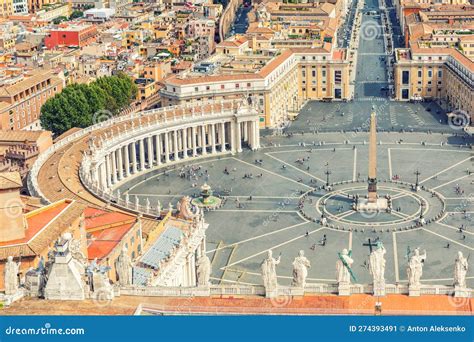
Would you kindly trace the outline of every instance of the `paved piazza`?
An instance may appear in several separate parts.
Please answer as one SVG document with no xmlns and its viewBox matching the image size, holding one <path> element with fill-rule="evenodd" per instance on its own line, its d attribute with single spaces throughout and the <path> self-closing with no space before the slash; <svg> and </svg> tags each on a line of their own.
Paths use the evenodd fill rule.
<svg viewBox="0 0 474 342">
<path fill-rule="evenodd" d="M 227 200 L 221 209 L 205 213 L 210 225 L 207 234 L 207 250 L 212 261 L 214 282 L 238 282 L 244 284 L 260 284 L 260 264 L 269 248 L 282 257 L 278 272 L 281 284 L 290 284 L 292 275 L 292 261 L 300 248 L 305 251 L 312 264 L 308 277 L 310 282 L 334 282 L 337 252 L 345 248 L 352 249 L 355 262 L 354 272 L 359 283 L 370 283 L 370 277 L 367 267 L 369 250 L 368 241 L 381 240 L 387 249 L 387 282 L 406 282 L 407 253 L 417 247 L 428 252 L 422 280 L 435 284 L 452 284 L 453 264 L 458 249 L 468 256 L 474 251 L 473 221 L 474 207 L 472 200 L 474 175 L 466 171 L 473 170 L 472 151 L 465 147 L 440 145 L 440 141 L 465 144 L 467 140 L 447 134 L 409 133 L 379 133 L 378 158 L 379 195 L 392 195 L 393 213 L 359 214 L 350 209 L 351 201 L 346 194 L 365 193 L 368 162 L 368 133 L 308 133 L 286 136 L 269 136 L 262 138 L 263 148 L 256 152 L 245 149 L 243 153 L 235 155 L 228 154 L 152 171 L 121 186 L 122 195 L 128 191 L 131 199 L 138 195 L 142 204 L 147 196 L 153 206 L 159 202 L 166 207 L 184 195 L 197 196 L 201 185 L 206 182 L 213 188 L 216 194 L 226 196 Z M 440 218 L 424 227 L 414 227 L 421 209 L 426 220 Z M 326 183 L 327 169 L 330 183 L 336 183 L 331 191 L 318 189 Z M 321 210 L 326 210 L 329 227 L 323 227 L 320 223 Z M 415 181 L 419 169 L 420 192 L 412 191 L 411 186 Z M 474 274 L 471 267 L 468 276 L 468 283 L 474 286 Z M 196 170 L 196 178 L 189 179 L 189 170 L 193 166 Z M 467 229 L 459 233 L 462 224 Z M 326 206 L 320 205 L 326 199 Z"/>
<path fill-rule="evenodd" d="M 355 262 L 353 267 L 357 283 L 371 283 L 368 267 L 369 242 L 382 241 L 387 250 L 387 264 L 385 276 L 388 283 L 406 283 L 407 256 L 416 248 L 427 251 L 422 283 L 453 285 L 453 263 L 459 250 L 468 256 L 474 253 L 474 208 L 473 195 L 474 167 L 471 148 L 472 138 L 449 126 L 442 106 L 436 102 L 404 103 L 389 100 L 389 77 L 380 16 L 368 16 L 365 11 L 378 8 L 376 0 L 369 0 L 364 7 L 354 86 L 355 100 L 347 102 L 308 102 L 302 109 L 296 121 L 288 122 L 276 131 L 261 130 L 261 149 L 252 153 L 247 147 L 238 155 L 226 154 L 168 166 L 136 177 L 119 186 L 122 196 L 128 193 L 133 203 L 135 195 L 144 205 L 148 196 L 151 206 L 175 204 L 183 195 L 198 196 L 201 187 L 206 181 L 216 194 L 226 198 L 222 207 L 205 215 L 210 225 L 207 234 L 207 250 L 212 262 L 214 283 L 261 284 L 260 265 L 268 249 L 273 249 L 274 255 L 281 255 L 281 262 L 277 269 L 280 284 L 290 285 L 292 277 L 292 263 L 299 250 L 304 250 L 311 263 L 307 282 L 335 282 L 335 265 L 338 253 L 344 248 L 351 249 Z M 362 214 L 352 211 L 352 195 L 366 196 L 368 168 L 368 134 L 370 111 L 376 109 L 378 130 L 378 157 L 377 172 L 379 196 L 391 195 L 393 212 Z M 474 286 L 473 258 L 467 277 L 468 286 Z M 411 190 L 416 180 L 415 171 L 419 171 L 420 191 Z M 326 184 L 328 171 L 331 191 L 321 189 Z M 418 226 L 421 212 L 428 225 Z M 325 227 L 320 222 L 323 211 L 328 221 Z"/>
</svg>

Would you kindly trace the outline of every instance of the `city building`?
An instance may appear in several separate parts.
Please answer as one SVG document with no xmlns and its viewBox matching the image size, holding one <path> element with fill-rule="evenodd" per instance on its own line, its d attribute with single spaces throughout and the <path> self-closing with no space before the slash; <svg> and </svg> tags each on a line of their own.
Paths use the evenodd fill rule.
<svg viewBox="0 0 474 342">
<path fill-rule="evenodd" d="M 296 48 L 273 52 L 269 50 L 263 53 L 260 49 L 255 52 L 248 48 L 248 39 L 224 41 L 216 46 L 216 54 L 207 60 L 195 65 L 192 71 L 186 71 L 163 81 L 164 87 L 160 90 L 163 106 L 174 105 L 189 102 L 205 102 L 215 100 L 249 97 L 259 105 L 261 127 L 277 127 L 294 118 L 307 100 L 348 100 L 351 96 L 349 86 L 349 64 L 345 50 L 332 49 L 331 44 L 326 44 L 324 48 Z"/>
<path fill-rule="evenodd" d="M 96 40 L 97 34 L 97 28 L 93 25 L 66 25 L 60 27 L 56 29 L 52 29 L 47 36 L 44 41 L 45 46 L 49 49 L 54 49 L 60 47 L 82 47 L 87 45 Z"/>
<path fill-rule="evenodd" d="M 7 130 L 37 130 L 41 129 L 39 119 L 41 111 L 41 107 L 45 102 L 63 89 L 64 84 L 63 80 L 48 71 L 38 72 L 11 85 L 5 85 L 0 88 L 0 129 Z"/>
<path fill-rule="evenodd" d="M 414 98 L 421 98 L 427 100 L 431 100 L 440 99 L 446 102 L 448 110 L 460 110 L 464 111 L 471 116 L 471 123 L 474 113 L 474 62 L 457 50 L 453 48 L 423 48 L 413 47 L 410 49 L 396 49 L 395 78 L 395 99 L 402 101 L 408 101 Z"/>
<path fill-rule="evenodd" d="M 13 0 L 0 0 L 0 17 L 6 18 L 14 13 L 13 10 L 14 9 Z"/>
</svg>

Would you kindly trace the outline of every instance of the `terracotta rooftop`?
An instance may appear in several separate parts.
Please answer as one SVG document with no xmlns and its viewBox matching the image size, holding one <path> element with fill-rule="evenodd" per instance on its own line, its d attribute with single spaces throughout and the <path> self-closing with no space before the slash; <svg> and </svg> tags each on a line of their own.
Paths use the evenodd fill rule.
<svg viewBox="0 0 474 342">
<path fill-rule="evenodd" d="M 41 136 L 46 135 L 51 135 L 51 133 L 47 131 L 36 131 L 14 130 L 0 130 L 0 144 L 3 142 L 26 142 L 24 141 L 34 142 L 38 140 Z"/>
<path fill-rule="evenodd" d="M 20 173 L 16 172 L 1 172 L 0 175 L 0 190 L 6 190 L 15 188 L 19 188 L 23 187 L 21 178 Z"/>
<path fill-rule="evenodd" d="M 104 210 L 97 208 L 89 207 L 84 210 L 85 222 L 85 228 L 88 235 L 88 256 L 91 261 L 96 258 L 100 260 L 107 256 L 120 242 L 125 234 L 136 224 L 136 217 L 131 215 L 115 211 Z"/>
<path fill-rule="evenodd" d="M 192 312 L 203 314 L 208 313 L 232 314 L 241 313 L 265 315 L 272 314 L 289 314 L 294 315 L 313 314 L 344 314 L 375 315 L 375 302 L 379 300 L 376 296 L 357 294 L 345 297 L 331 295 L 314 295 L 289 298 L 286 305 L 275 305 L 273 300 L 254 296 L 250 296 L 243 298 L 229 296 L 222 298 L 205 298 L 201 297 L 187 298 L 159 297 L 124 296 L 117 297 L 107 305 L 95 305 L 93 300 L 79 301 L 49 301 L 46 307 L 43 299 L 25 298 L 19 301 L 19 305 L 13 305 L 2 310 L 2 314 L 9 315 L 133 315 L 140 304 L 144 310 L 158 313 L 162 311 L 188 315 Z M 382 315 L 473 315 L 474 298 L 467 299 L 459 304 L 453 305 L 452 297 L 437 295 L 426 295 L 419 297 L 410 297 L 402 295 L 388 295 L 382 298 Z"/>
<path fill-rule="evenodd" d="M 68 229 L 74 221 L 78 220 L 83 211 L 85 206 L 77 202 L 69 200 L 62 200 L 30 212 L 26 214 L 26 218 L 28 226 L 25 238 L 12 241 L 9 241 L 0 243 L 0 260 L 4 260 L 9 256 L 17 257 L 22 256 L 26 257 L 31 256 L 36 256 L 50 246 L 54 240 Z"/>
</svg>

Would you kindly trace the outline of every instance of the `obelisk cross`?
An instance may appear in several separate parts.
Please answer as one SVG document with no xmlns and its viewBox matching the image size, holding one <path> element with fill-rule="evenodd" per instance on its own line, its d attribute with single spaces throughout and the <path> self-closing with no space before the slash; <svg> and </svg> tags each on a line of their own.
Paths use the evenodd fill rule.
<svg viewBox="0 0 474 342">
<path fill-rule="evenodd" d="M 369 157 L 368 180 L 368 202 L 373 203 L 377 202 L 377 183 L 376 172 L 377 158 L 376 125 L 376 114 L 373 106 L 370 118 L 369 148 Z"/>
</svg>

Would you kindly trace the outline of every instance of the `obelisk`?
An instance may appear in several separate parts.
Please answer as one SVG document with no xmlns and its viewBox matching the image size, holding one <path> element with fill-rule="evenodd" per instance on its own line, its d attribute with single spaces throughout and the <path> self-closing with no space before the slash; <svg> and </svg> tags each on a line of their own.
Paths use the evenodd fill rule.
<svg viewBox="0 0 474 342">
<path fill-rule="evenodd" d="M 377 144 L 376 129 L 377 131 L 376 115 L 374 107 L 372 109 L 370 119 L 369 154 L 368 184 L 368 203 L 377 203 L 377 180 L 376 176 L 377 170 Z"/>
</svg>

